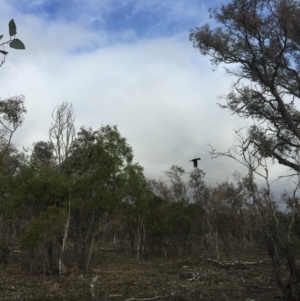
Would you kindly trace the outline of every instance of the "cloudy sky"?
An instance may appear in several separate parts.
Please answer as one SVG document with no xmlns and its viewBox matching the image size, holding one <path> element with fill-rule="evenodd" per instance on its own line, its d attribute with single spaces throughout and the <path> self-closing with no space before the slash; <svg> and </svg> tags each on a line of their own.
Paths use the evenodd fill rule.
<svg viewBox="0 0 300 301">
<path fill-rule="evenodd" d="M 17 26 L 17 37 L 23 41 L 26 47 L 26 52 L 6 48 L 9 52 L 6 61 L 0 71 L 2 98 L 21 94 L 25 95 L 28 112 L 24 123 L 14 137 L 14 143 L 20 147 L 29 147 L 36 141 L 48 139 L 48 130 L 50 126 L 52 109 L 64 101 L 71 102 L 75 110 L 77 130 L 83 125 L 95 129 L 107 124 L 116 125 L 133 149 L 136 162 L 143 166 L 147 177 L 159 179 L 173 164 L 181 166 L 189 173 L 193 168 L 190 159 L 201 157 L 200 166 L 206 173 L 206 180 L 212 184 L 228 179 L 236 169 L 242 169 L 230 159 L 219 159 L 211 160 L 207 145 L 209 143 L 219 150 L 227 151 L 235 141 L 233 129 L 237 129 L 252 123 L 233 116 L 228 112 L 219 108 L 216 103 L 223 101 L 218 98 L 228 92 L 233 79 L 228 77 L 221 68 L 214 72 L 209 60 L 193 48 L 188 36 L 189 30 L 210 21 L 208 9 L 222 3 L 218 0 L 98 0 L 81 1 L 77 0 L 0 0 L 0 33 L 8 39 L 8 22 L 13 17 Z M 273 176 L 278 175 L 279 166 L 271 167 Z"/>
</svg>

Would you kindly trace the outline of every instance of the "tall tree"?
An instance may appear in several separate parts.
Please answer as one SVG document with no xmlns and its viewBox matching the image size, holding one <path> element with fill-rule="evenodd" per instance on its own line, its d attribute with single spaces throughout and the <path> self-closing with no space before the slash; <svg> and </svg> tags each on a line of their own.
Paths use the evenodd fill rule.
<svg viewBox="0 0 300 301">
<path fill-rule="evenodd" d="M 126 195 L 126 180 L 128 173 L 128 167 L 131 163 L 133 158 L 132 149 L 127 143 L 125 138 L 121 136 L 116 126 L 103 126 L 98 130 L 94 131 L 91 129 L 82 128 L 72 143 L 71 152 L 65 163 L 65 171 L 72 175 L 73 181 L 72 193 L 73 205 L 72 215 L 74 220 L 76 233 L 75 235 L 78 243 L 82 248 L 82 253 L 79 258 L 84 259 L 85 268 L 85 272 L 88 273 L 92 257 L 95 240 L 107 223 L 111 213 L 115 210 L 120 202 Z"/>
<path fill-rule="evenodd" d="M 201 54 L 210 56 L 213 64 L 225 66 L 226 71 L 237 79 L 226 99 L 227 103 L 221 106 L 242 117 L 258 120 L 260 125 L 252 125 L 248 131 L 248 143 L 246 147 L 250 145 L 254 146 L 253 153 L 260 152 L 263 156 L 277 159 L 278 163 L 289 167 L 299 172 L 300 168 L 299 154 L 300 146 L 300 113 L 295 103 L 300 99 L 300 78 L 299 74 L 300 66 L 300 2 L 295 0 L 233 0 L 232 2 L 210 10 L 211 17 L 222 26 L 213 28 L 213 25 L 206 24 L 190 31 L 190 39 L 193 43 L 194 47 L 200 50 Z"/>
<path fill-rule="evenodd" d="M 170 169 L 167 171 L 165 171 L 166 176 L 168 177 L 171 183 L 171 189 L 174 201 L 183 201 L 188 202 L 189 200 L 187 194 L 187 186 L 185 182 L 183 181 L 182 176 L 184 176 L 185 172 L 186 171 L 182 168 L 178 166 L 174 165 L 172 165 Z"/>
<path fill-rule="evenodd" d="M 13 236 L 12 228 L 16 229 L 16 218 L 15 220 L 11 200 L 11 196 L 13 192 L 12 181 L 15 175 L 19 172 L 20 168 L 26 160 L 25 154 L 19 151 L 13 146 L 11 142 L 13 135 L 22 124 L 26 110 L 24 103 L 24 96 L 17 96 L 15 97 L 10 97 L 6 99 L 0 99 L 0 219 L 1 223 L 0 230 L 1 233 L 0 238 L 0 244 L 4 242 L 6 244 Z"/>
<path fill-rule="evenodd" d="M 68 157 L 70 153 L 70 149 L 75 135 L 75 128 L 74 124 L 75 120 L 75 115 L 74 110 L 72 105 L 65 101 L 59 106 L 55 107 L 52 113 L 52 119 L 51 126 L 49 130 L 49 138 L 53 147 L 52 150 L 54 150 L 57 163 L 59 164 L 60 172 L 62 172 L 63 163 Z M 64 235 L 62 241 L 61 249 L 59 257 L 59 273 L 62 274 L 66 272 L 65 266 L 63 262 L 63 255 L 65 251 L 69 231 L 69 227 L 71 219 L 71 187 L 69 187 L 68 208 L 68 216 L 65 224 Z"/>
<path fill-rule="evenodd" d="M 0 150 L 5 153 L 7 153 L 10 146 L 13 135 L 16 131 L 22 124 L 24 120 L 24 115 L 27 111 L 24 104 L 24 96 L 20 95 L 22 96 L 17 96 L 11 97 L 4 99 L 0 99 Z"/>
<path fill-rule="evenodd" d="M 190 177 L 188 183 L 189 186 L 192 190 L 192 194 L 194 202 L 198 203 L 204 208 L 206 204 L 206 202 L 208 198 L 209 190 L 204 180 L 205 175 L 204 171 L 198 168 L 196 168 L 191 172 L 190 173 Z"/>
</svg>

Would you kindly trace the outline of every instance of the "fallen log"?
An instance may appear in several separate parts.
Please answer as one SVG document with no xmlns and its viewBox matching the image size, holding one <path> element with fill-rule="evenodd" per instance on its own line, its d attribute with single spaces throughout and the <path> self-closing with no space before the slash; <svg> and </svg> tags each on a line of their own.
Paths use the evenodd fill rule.
<svg viewBox="0 0 300 301">
<path fill-rule="evenodd" d="M 219 261 L 212 259 L 208 258 L 204 258 L 198 255 L 201 259 L 201 260 L 205 260 L 205 261 L 210 263 L 214 266 L 221 269 L 250 269 L 250 266 L 259 265 L 260 265 L 266 262 L 266 260 L 260 260 L 255 262 L 241 261 L 237 260 L 228 262 L 229 261 Z"/>
</svg>

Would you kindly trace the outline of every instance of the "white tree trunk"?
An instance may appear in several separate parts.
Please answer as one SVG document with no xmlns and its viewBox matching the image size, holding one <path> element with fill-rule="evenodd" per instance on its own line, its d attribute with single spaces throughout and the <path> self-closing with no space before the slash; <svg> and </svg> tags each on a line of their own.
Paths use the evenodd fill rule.
<svg viewBox="0 0 300 301">
<path fill-rule="evenodd" d="M 216 249 L 217 261 L 219 261 L 219 249 L 218 236 L 218 232 L 217 229 L 215 233 L 216 245 Z"/>
<path fill-rule="evenodd" d="M 138 223 L 138 238 L 137 253 L 137 260 L 139 263 L 139 257 L 141 245 L 141 238 L 140 227 L 140 223 Z"/>
<path fill-rule="evenodd" d="M 69 194 L 68 213 L 68 217 L 65 225 L 65 229 L 64 234 L 62 246 L 59 258 L 59 275 L 62 275 L 67 273 L 66 268 L 63 262 L 63 260 L 62 258 L 65 250 L 68 234 L 69 227 L 70 221 L 70 192 L 69 190 Z"/>
</svg>

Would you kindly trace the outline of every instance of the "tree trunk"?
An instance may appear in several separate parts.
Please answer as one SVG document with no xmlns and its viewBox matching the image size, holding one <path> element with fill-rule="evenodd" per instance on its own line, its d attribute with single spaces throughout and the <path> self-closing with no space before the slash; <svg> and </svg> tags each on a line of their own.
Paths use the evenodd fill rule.
<svg viewBox="0 0 300 301">
<path fill-rule="evenodd" d="M 215 232 L 216 246 L 216 252 L 217 260 L 218 262 L 220 258 L 219 257 L 219 250 L 218 235 L 218 231 Z"/>
<path fill-rule="evenodd" d="M 146 232 L 144 223 L 142 221 L 143 231 L 143 244 L 142 248 L 144 259 L 148 258 L 147 257 L 146 246 Z"/>
<path fill-rule="evenodd" d="M 131 249 L 132 254 L 134 254 L 134 244 L 135 236 L 133 231 L 131 230 L 129 230 L 129 234 Z"/>
<path fill-rule="evenodd" d="M 225 234 L 227 233 L 224 234 L 221 236 L 222 238 L 223 245 L 226 256 L 226 258 L 230 258 L 230 250 L 229 239 L 228 235 Z"/>
<path fill-rule="evenodd" d="M 92 234 L 91 236 L 91 240 L 89 248 L 88 255 L 86 262 L 85 269 L 85 274 L 88 274 L 90 267 L 90 265 L 92 257 L 93 251 L 95 240 L 95 235 Z"/>
<path fill-rule="evenodd" d="M 63 238 L 61 251 L 59 257 L 59 275 L 62 275 L 67 273 L 66 268 L 63 262 L 63 255 L 64 253 L 67 240 L 69 227 L 71 214 L 70 211 L 70 191 L 69 193 L 69 204 L 68 217 L 65 226 L 64 236 Z"/>
<path fill-rule="evenodd" d="M 141 228 L 140 223 L 138 223 L 138 238 L 137 253 L 137 260 L 139 263 L 139 257 L 141 245 L 141 239 L 140 226 Z"/>
<path fill-rule="evenodd" d="M 43 277 L 42 284 L 44 287 L 45 281 L 46 265 L 46 256 L 47 248 L 45 243 L 43 243 L 43 252 L 44 250 L 43 255 Z"/>
</svg>

